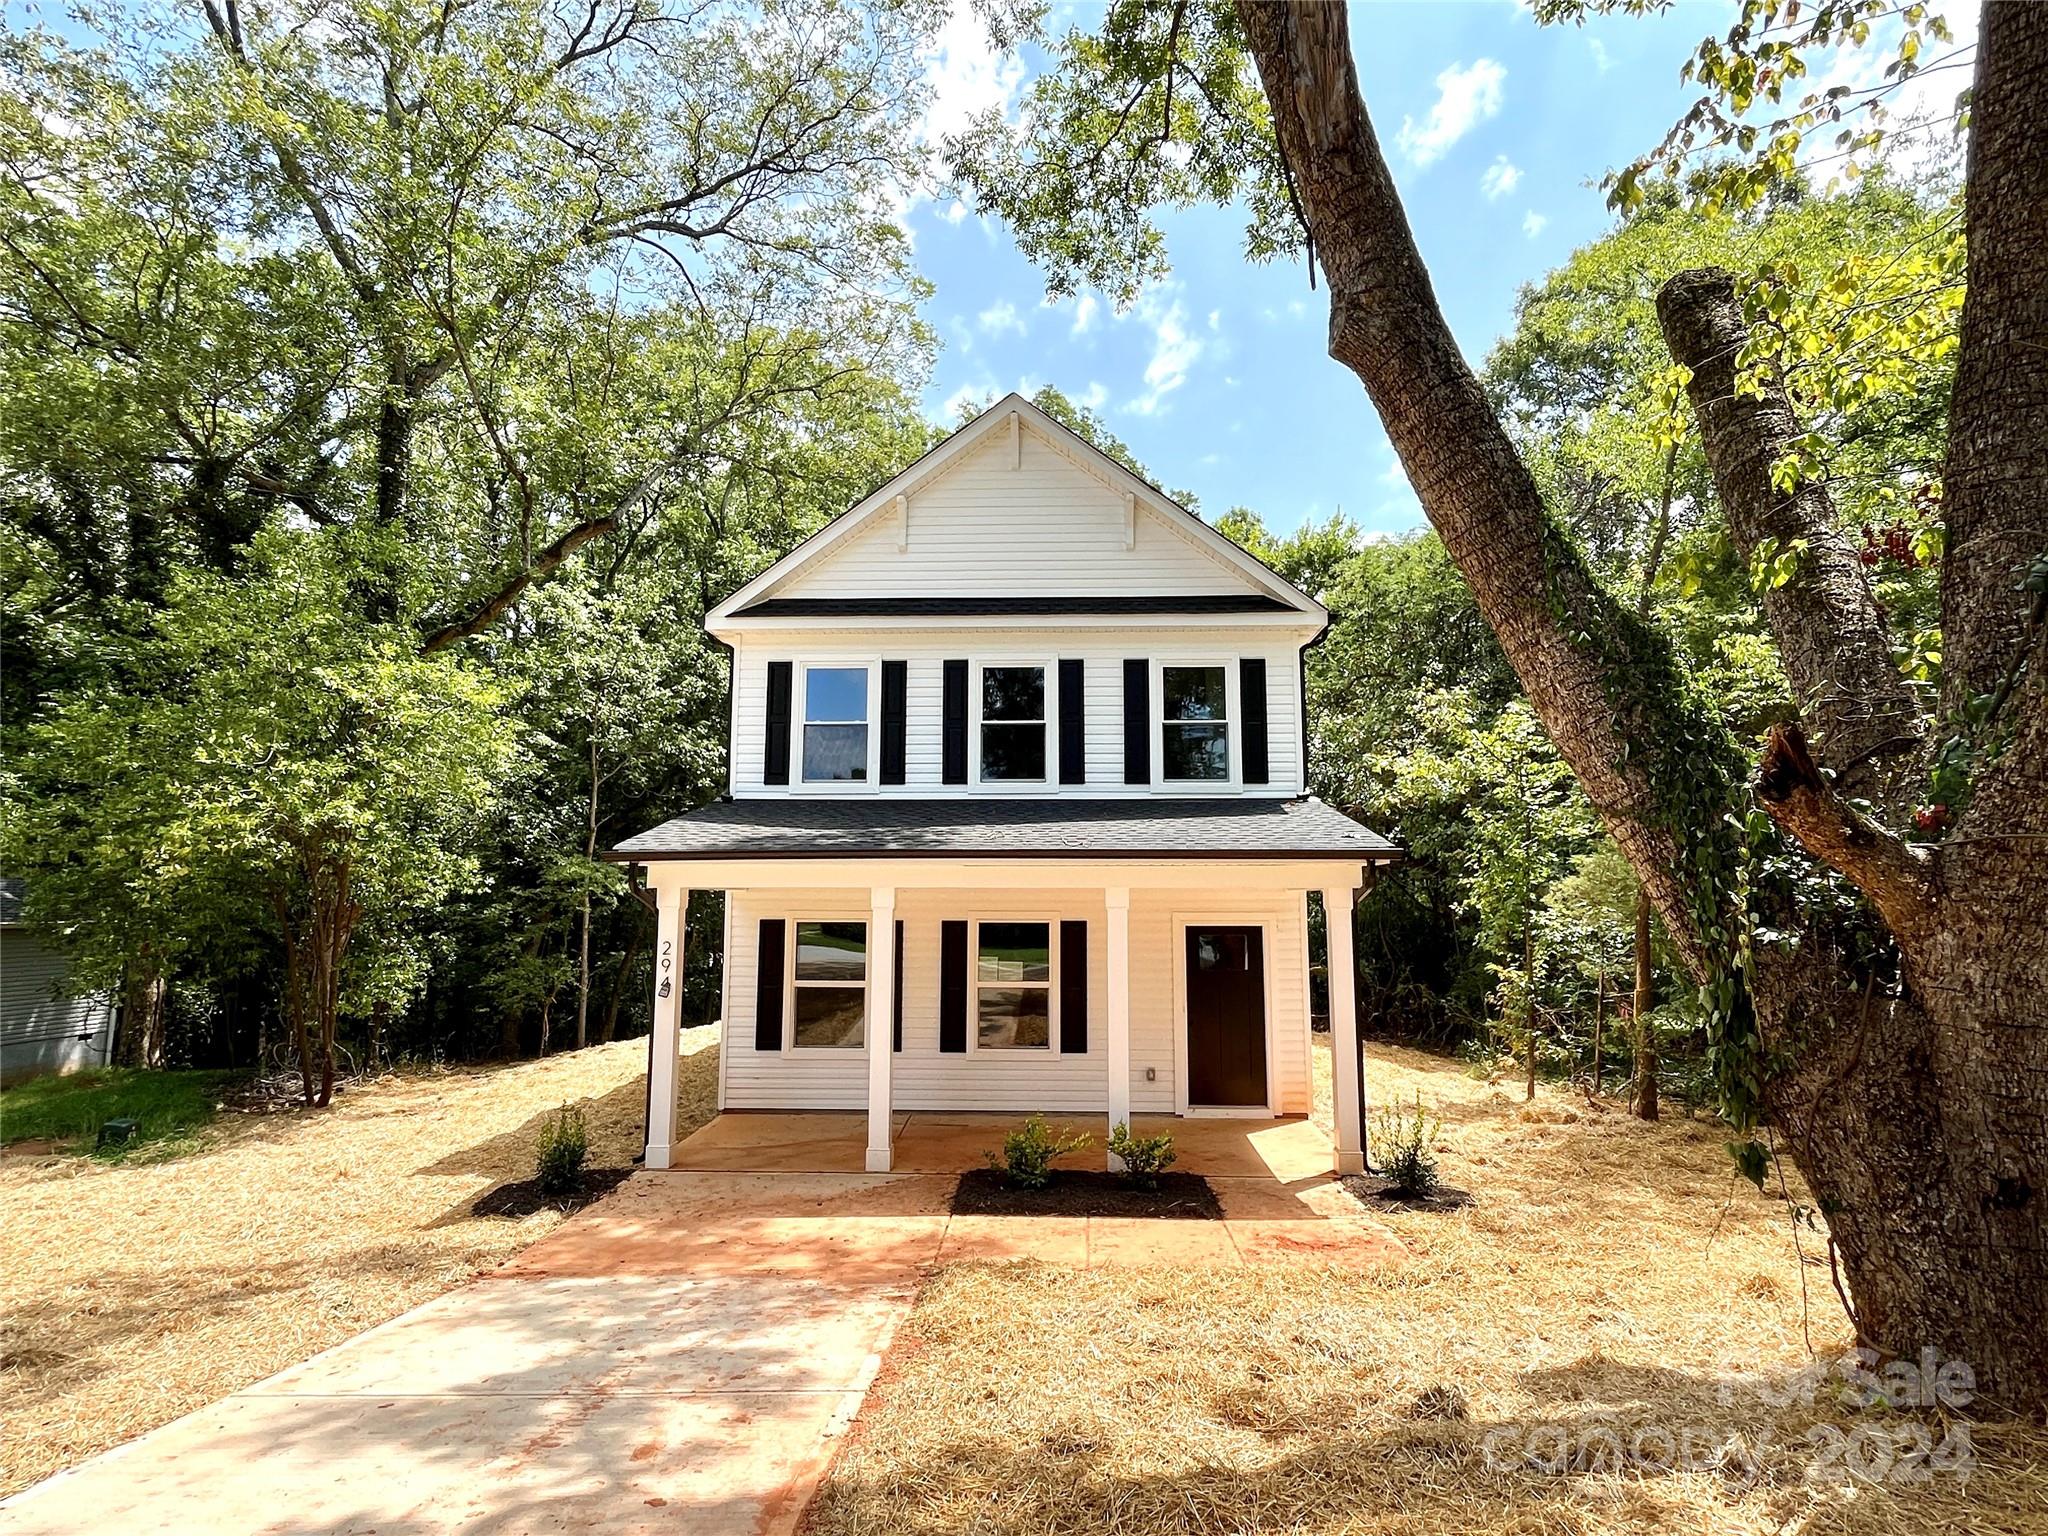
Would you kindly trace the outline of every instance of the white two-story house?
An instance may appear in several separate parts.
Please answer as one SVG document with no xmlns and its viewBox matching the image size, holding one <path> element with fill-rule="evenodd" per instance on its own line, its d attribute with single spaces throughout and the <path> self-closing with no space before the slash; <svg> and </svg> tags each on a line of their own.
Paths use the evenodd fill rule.
<svg viewBox="0 0 2048 1536">
<path fill-rule="evenodd" d="M 1301 1116 L 1311 1105 L 1310 897 L 1321 896 L 1332 954 L 1350 955 L 1353 900 L 1373 864 L 1399 856 L 1389 842 L 1307 794 L 1302 654 L 1327 625 L 1325 609 L 1189 512 L 1015 394 L 988 410 L 715 607 L 706 627 L 732 650 L 729 797 L 621 842 L 610 857 L 644 867 L 658 916 L 647 1167 L 669 1167 L 674 1136 L 682 919 L 692 891 L 726 891 L 720 1110 L 839 1110 L 865 1114 L 867 1169 L 892 1167 L 892 1128 L 905 1110 L 991 1111 L 1101 1117 L 1106 1131 L 1135 1114 Z M 1362 1169 L 1352 965 L 1331 966 L 1339 1172 Z"/>
</svg>

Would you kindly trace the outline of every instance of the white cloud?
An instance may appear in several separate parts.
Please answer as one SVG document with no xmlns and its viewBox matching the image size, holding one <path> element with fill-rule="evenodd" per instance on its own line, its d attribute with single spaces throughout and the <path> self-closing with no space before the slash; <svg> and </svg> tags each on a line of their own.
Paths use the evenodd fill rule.
<svg viewBox="0 0 2048 1536">
<path fill-rule="evenodd" d="M 1100 380 L 1089 382 L 1087 387 L 1076 399 L 1076 403 L 1091 411 L 1098 411 L 1106 404 L 1108 397 L 1108 389 Z"/>
<path fill-rule="evenodd" d="M 1099 311 L 1099 303 L 1093 292 L 1083 292 L 1076 301 L 1075 314 L 1070 333 L 1076 337 L 1088 332 L 1094 324 Z"/>
<path fill-rule="evenodd" d="M 1509 160 L 1507 156 L 1501 155 L 1486 169 L 1481 178 L 1480 185 L 1482 192 L 1488 201 L 1496 201 L 1513 192 L 1522 178 L 1522 171 Z"/>
<path fill-rule="evenodd" d="M 1532 210 L 1525 213 L 1522 223 L 1522 228 L 1526 237 L 1533 240 L 1543 231 L 1549 221 L 1546 215 Z"/>
<path fill-rule="evenodd" d="M 1213 332 L 1220 332 L 1223 311 L 1219 308 L 1210 310 L 1207 319 L 1208 329 Z"/>
<path fill-rule="evenodd" d="M 964 131 L 973 118 L 995 107 L 1011 116 L 1026 75 L 1022 59 L 997 52 L 991 45 L 987 29 L 968 0 L 957 0 L 948 19 L 924 55 L 925 79 L 931 93 L 922 125 L 922 137 L 934 145 L 944 136 Z"/>
<path fill-rule="evenodd" d="M 1598 37 L 1588 38 L 1588 45 L 1597 73 L 1606 74 L 1613 66 L 1613 62 L 1602 41 Z"/>
<path fill-rule="evenodd" d="M 964 221 L 970 211 L 964 202 L 954 198 L 938 209 L 938 216 L 948 225 L 957 225 Z"/>
<path fill-rule="evenodd" d="M 1482 57 L 1469 66 L 1452 64 L 1435 78 L 1439 93 L 1424 122 L 1418 125 L 1413 118 L 1405 116 L 1396 140 L 1409 160 L 1419 168 L 1434 162 L 1477 124 L 1496 115 L 1501 108 L 1506 70 L 1500 63 Z"/>
<path fill-rule="evenodd" d="M 992 379 L 985 378 L 977 382 L 963 384 L 945 398 L 940 407 L 939 419 L 949 426 L 957 420 L 962 407 L 971 405 L 978 406 L 997 394 L 996 385 Z"/>
<path fill-rule="evenodd" d="M 1177 297 L 1167 304 L 1158 289 L 1146 289 L 1130 312 L 1153 331 L 1153 352 L 1144 372 L 1145 392 L 1125 404 L 1126 411 L 1147 416 L 1160 412 L 1164 398 L 1184 384 L 1189 370 L 1204 352 L 1204 342 L 1188 330 L 1185 309 Z"/>
<path fill-rule="evenodd" d="M 979 312 L 976 324 L 984 334 L 996 337 L 1011 331 L 1020 336 L 1027 334 L 1027 324 L 1019 314 L 1013 302 L 1004 299 Z"/>
</svg>

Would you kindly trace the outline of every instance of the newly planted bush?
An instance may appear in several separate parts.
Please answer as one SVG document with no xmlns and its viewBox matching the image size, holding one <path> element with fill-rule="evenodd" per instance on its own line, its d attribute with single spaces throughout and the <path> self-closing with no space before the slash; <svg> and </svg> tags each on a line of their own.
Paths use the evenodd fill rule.
<svg viewBox="0 0 2048 1536">
<path fill-rule="evenodd" d="M 544 1122 L 537 1142 L 536 1181 L 542 1193 L 551 1196 L 571 1195 L 581 1189 L 583 1181 L 583 1167 L 588 1151 L 588 1127 L 580 1108 L 565 1104 Z"/>
<path fill-rule="evenodd" d="M 1004 1173 L 1013 1186 L 1024 1189 L 1043 1189 L 1050 1181 L 1052 1164 L 1058 1157 L 1085 1149 L 1092 1140 L 1086 1134 L 1056 1135 L 1042 1115 L 1034 1114 L 1018 1129 L 1005 1136 L 1000 1157 L 994 1153 L 985 1154 L 990 1165 Z"/>
<path fill-rule="evenodd" d="M 1440 1120 L 1423 1105 L 1419 1092 L 1409 1108 L 1394 1104 L 1385 1106 L 1373 1117 L 1369 1139 L 1375 1169 L 1406 1197 L 1422 1197 L 1433 1193 L 1439 1182 L 1434 1150 Z"/>
<path fill-rule="evenodd" d="M 1159 1174 L 1174 1162 L 1177 1156 L 1170 1133 L 1144 1138 L 1133 1134 L 1127 1123 L 1121 1122 L 1115 1127 L 1108 1144 L 1108 1150 L 1122 1160 L 1124 1180 L 1137 1187 L 1147 1189 L 1156 1188 Z"/>
</svg>

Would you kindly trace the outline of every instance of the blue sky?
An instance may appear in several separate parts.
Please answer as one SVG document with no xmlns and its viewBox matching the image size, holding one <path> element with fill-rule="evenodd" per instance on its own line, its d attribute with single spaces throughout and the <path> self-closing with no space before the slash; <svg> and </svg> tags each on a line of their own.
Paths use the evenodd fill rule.
<svg viewBox="0 0 2048 1536">
<path fill-rule="evenodd" d="M 1423 520 L 1361 386 L 1325 354 L 1326 303 L 1299 265 L 1249 266 L 1241 256 L 1242 219 L 1229 210 L 1203 210 L 1166 219 L 1174 277 L 1120 317 L 1093 295 L 1045 308 L 1042 281 L 1001 225 L 926 199 L 909 211 L 918 262 L 937 290 L 925 313 L 944 343 L 924 404 L 934 419 L 951 419 L 951 401 L 1048 383 L 1095 407 L 1163 484 L 1191 489 L 1209 517 L 1246 504 L 1281 531 L 1340 507 L 1371 532 L 1400 533 Z M 1513 0 L 1393 0 L 1352 5 L 1353 43 L 1363 89 L 1451 324 L 1474 366 L 1512 324 L 1515 295 L 1611 224 L 1598 183 L 1603 174 L 1651 146 L 1697 94 L 1679 85 L 1678 67 L 1703 35 L 1726 29 L 1732 6 L 1681 2 L 1665 17 L 1599 19 L 1583 29 L 1538 27 Z M 956 17 L 933 64 L 936 129 L 955 125 L 971 109 L 1014 99 L 1024 68 L 990 57 L 968 17 Z"/>
</svg>

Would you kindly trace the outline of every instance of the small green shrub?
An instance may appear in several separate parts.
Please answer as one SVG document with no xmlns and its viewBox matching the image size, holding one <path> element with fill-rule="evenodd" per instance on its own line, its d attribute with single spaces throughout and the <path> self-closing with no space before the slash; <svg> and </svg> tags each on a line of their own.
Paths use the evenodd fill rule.
<svg viewBox="0 0 2048 1536">
<path fill-rule="evenodd" d="M 588 1127 L 581 1108 L 565 1104 L 542 1124 L 536 1147 L 536 1181 L 541 1193 L 552 1197 L 576 1193 L 583 1185 L 583 1167 L 588 1151 Z"/>
<path fill-rule="evenodd" d="M 1123 1161 L 1123 1179 L 1136 1187 L 1144 1189 L 1156 1188 L 1159 1174 L 1177 1159 L 1170 1133 L 1144 1138 L 1133 1134 L 1126 1123 L 1119 1122 L 1108 1141 L 1108 1150 Z"/>
<path fill-rule="evenodd" d="M 1085 1149 L 1092 1142 L 1088 1135 L 1056 1136 L 1042 1115 L 1034 1114 L 1018 1129 L 1005 1136 L 1001 1155 L 985 1153 L 990 1166 L 1003 1172 L 1014 1186 L 1024 1189 L 1042 1189 L 1050 1182 L 1052 1162 L 1059 1157 Z"/>
<path fill-rule="evenodd" d="M 1420 1197 L 1432 1193 L 1440 1182 L 1433 1149 L 1441 1121 L 1424 1106 L 1419 1091 L 1410 1107 L 1390 1104 L 1377 1111 L 1370 1125 L 1369 1142 L 1375 1168 L 1405 1196 Z"/>
</svg>

